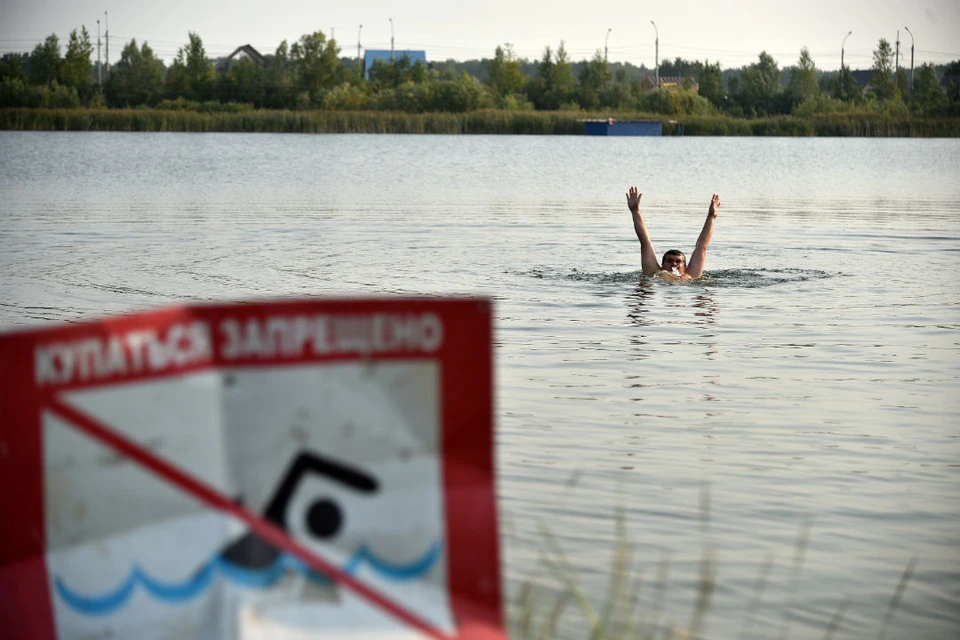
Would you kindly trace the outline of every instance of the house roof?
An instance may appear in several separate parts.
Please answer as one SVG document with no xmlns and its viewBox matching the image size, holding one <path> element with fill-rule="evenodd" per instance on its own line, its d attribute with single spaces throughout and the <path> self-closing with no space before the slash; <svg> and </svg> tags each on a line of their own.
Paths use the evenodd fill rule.
<svg viewBox="0 0 960 640">
<path fill-rule="evenodd" d="M 233 59 L 241 53 L 248 57 L 256 64 L 262 67 L 266 65 L 266 61 L 263 55 L 258 52 L 255 48 L 248 44 L 246 44 L 236 48 L 231 54 L 219 61 L 216 65 L 218 69 L 222 69 Z"/>
<path fill-rule="evenodd" d="M 865 88 L 870 82 L 875 72 L 872 68 L 867 70 L 851 70 L 850 72 L 857 84 L 861 89 Z"/>
<path fill-rule="evenodd" d="M 689 82 L 691 88 L 696 91 L 700 87 L 696 79 L 679 76 L 659 76 L 659 86 L 663 88 L 672 87 L 683 87 L 685 83 Z M 645 88 L 649 89 L 654 87 L 656 83 L 655 77 L 647 75 L 644 79 L 642 84 Z"/>
</svg>

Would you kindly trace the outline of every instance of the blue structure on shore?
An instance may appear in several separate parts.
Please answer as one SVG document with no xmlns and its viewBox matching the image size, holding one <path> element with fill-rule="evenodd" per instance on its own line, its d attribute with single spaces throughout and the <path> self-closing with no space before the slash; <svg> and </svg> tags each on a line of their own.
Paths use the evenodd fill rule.
<svg viewBox="0 0 960 640">
<path fill-rule="evenodd" d="M 610 118 L 609 120 L 602 120 L 584 121 L 584 135 L 611 136 L 662 136 L 662 123 L 658 121 L 618 121 Z"/>
</svg>

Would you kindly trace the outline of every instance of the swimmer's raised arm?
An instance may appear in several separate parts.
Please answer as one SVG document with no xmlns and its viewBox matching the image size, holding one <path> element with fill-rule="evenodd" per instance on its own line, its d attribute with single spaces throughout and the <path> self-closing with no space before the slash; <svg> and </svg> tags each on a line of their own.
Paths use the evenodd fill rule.
<svg viewBox="0 0 960 640">
<path fill-rule="evenodd" d="M 711 200 L 705 222 L 689 262 L 686 269 L 686 274 L 693 279 L 698 279 L 702 277 L 708 245 L 712 239 L 714 224 L 720 205 L 720 200 L 718 195 L 714 194 Z"/>
<path fill-rule="evenodd" d="M 642 195 L 636 187 L 630 187 L 626 195 L 628 208 L 631 212 L 635 231 L 640 242 L 641 246 L 641 262 L 643 273 L 649 276 L 653 276 L 660 270 L 660 266 L 653 243 L 645 226 L 639 207 Z"/>
</svg>

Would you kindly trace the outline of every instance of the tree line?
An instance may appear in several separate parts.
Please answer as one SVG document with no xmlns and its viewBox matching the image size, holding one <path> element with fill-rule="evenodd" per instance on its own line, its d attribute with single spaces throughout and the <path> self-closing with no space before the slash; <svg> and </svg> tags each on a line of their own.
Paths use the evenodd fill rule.
<svg viewBox="0 0 960 640">
<path fill-rule="evenodd" d="M 28 54 L 5 54 L 0 62 L 0 107 L 138 107 L 207 111 L 234 111 L 258 109 L 429 112 L 461 113 L 478 110 L 642 112 L 676 116 L 720 114 L 746 118 L 823 113 L 868 112 L 927 116 L 960 115 L 960 60 L 939 68 L 931 64 L 920 65 L 911 81 L 905 69 L 894 69 L 894 52 L 888 40 L 879 39 L 868 85 L 862 88 L 849 67 L 833 73 L 820 72 L 805 47 L 794 65 L 783 68 L 765 51 L 755 63 L 736 69 L 722 69 L 719 63 L 682 60 L 665 61 L 660 70 L 661 79 L 672 75 L 683 80 L 670 88 L 652 86 L 649 69 L 620 63 L 610 64 L 598 50 L 590 60 L 571 61 L 562 40 L 555 49 L 547 45 L 540 60 L 519 59 L 509 44 L 496 47 L 493 58 L 462 64 L 453 62 L 426 64 L 402 56 L 391 62 L 376 61 L 366 76 L 358 60 L 341 57 L 339 45 L 320 31 L 303 35 L 291 45 L 284 40 L 262 65 L 247 57 L 215 63 L 208 58 L 200 36 L 193 32 L 168 67 L 147 44 L 132 40 L 123 47 L 119 61 L 105 70 L 91 63 L 93 48 L 86 27 L 71 32 L 63 54 L 57 35 L 50 35 Z M 943 77 L 953 78 L 945 91 L 940 84 Z M 105 74 L 99 83 L 96 73 Z"/>
</svg>

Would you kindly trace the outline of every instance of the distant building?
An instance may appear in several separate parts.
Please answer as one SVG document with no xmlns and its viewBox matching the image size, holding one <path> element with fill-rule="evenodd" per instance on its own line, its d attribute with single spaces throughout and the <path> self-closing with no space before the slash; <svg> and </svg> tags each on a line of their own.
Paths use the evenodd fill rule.
<svg viewBox="0 0 960 640">
<path fill-rule="evenodd" d="M 944 75 L 940 81 L 940 87 L 952 100 L 960 99 L 960 75 Z"/>
<path fill-rule="evenodd" d="M 414 64 L 419 61 L 425 65 L 427 64 L 425 51 L 411 50 L 397 50 L 392 52 L 389 50 L 368 50 L 364 50 L 364 78 L 369 79 L 369 71 L 375 61 L 380 60 L 386 63 L 390 63 L 392 59 L 399 60 L 405 56 Z"/>
<path fill-rule="evenodd" d="M 231 61 L 236 60 L 238 61 L 243 58 L 248 58 L 255 64 L 261 67 L 266 67 L 266 61 L 264 56 L 258 52 L 255 48 L 248 44 L 240 46 L 236 49 L 228 56 L 220 60 L 216 64 L 216 71 L 225 71 L 229 66 Z"/>
<path fill-rule="evenodd" d="M 867 91 L 871 88 L 869 86 L 875 71 L 871 69 L 867 70 L 850 70 L 850 73 L 861 90 Z"/>
<path fill-rule="evenodd" d="M 697 81 L 691 78 L 661 76 L 659 79 L 659 87 L 672 91 L 684 88 L 688 86 L 695 92 L 699 90 L 699 85 Z M 656 78 L 653 76 L 646 76 L 642 82 L 642 88 L 645 90 L 653 89 L 656 85 Z"/>
</svg>

